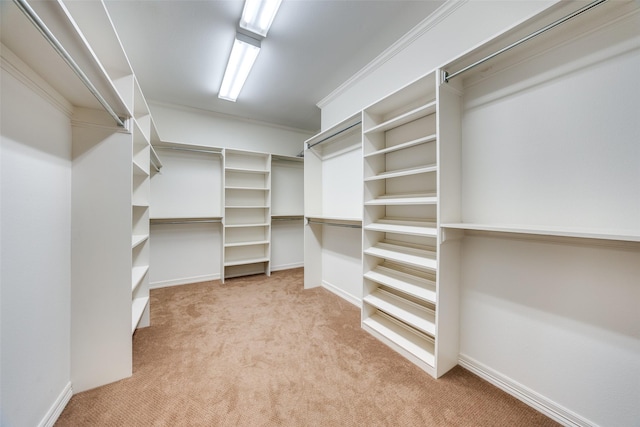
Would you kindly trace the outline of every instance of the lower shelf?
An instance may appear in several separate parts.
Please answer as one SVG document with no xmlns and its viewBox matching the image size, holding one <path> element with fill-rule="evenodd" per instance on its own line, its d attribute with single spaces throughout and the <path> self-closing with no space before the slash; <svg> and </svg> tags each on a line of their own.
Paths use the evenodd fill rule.
<svg viewBox="0 0 640 427">
<path fill-rule="evenodd" d="M 362 324 L 363 328 L 390 346 L 397 351 L 404 355 L 411 356 L 423 368 L 432 370 L 435 365 L 435 343 L 433 339 L 409 328 L 385 314 L 378 312 L 362 320 Z M 425 364 L 429 366 L 421 365 Z"/>
<path fill-rule="evenodd" d="M 434 281 L 426 278 L 417 276 L 404 271 L 400 271 L 396 268 L 389 268 L 385 264 L 377 266 L 372 270 L 365 273 L 364 278 L 374 282 L 400 291 L 434 304 L 436 303 L 436 285 Z"/>
<path fill-rule="evenodd" d="M 379 288 L 364 297 L 363 301 L 371 306 L 376 308 L 420 331 L 431 336 L 435 336 L 435 311 L 402 298 L 388 291 Z"/>
<path fill-rule="evenodd" d="M 137 327 L 149 302 L 149 297 L 141 297 L 133 300 L 132 305 L 132 335 Z"/>
<path fill-rule="evenodd" d="M 254 258 L 235 260 L 229 260 L 224 262 L 224 267 L 233 266 L 251 264 L 253 264 L 263 262 L 267 262 L 269 261 L 269 257 L 260 257 L 258 258 Z"/>
</svg>

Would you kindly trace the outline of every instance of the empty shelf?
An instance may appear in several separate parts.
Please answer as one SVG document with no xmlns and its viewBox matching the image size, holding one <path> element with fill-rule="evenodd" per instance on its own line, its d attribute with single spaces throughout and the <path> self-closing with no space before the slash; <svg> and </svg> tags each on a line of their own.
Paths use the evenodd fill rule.
<svg viewBox="0 0 640 427">
<path fill-rule="evenodd" d="M 429 103 L 418 107 L 401 115 L 394 117 L 369 129 L 364 132 L 366 134 L 377 132 L 383 132 L 400 126 L 415 120 L 419 118 L 427 116 L 436 112 L 436 102 L 433 101 Z"/>
<path fill-rule="evenodd" d="M 231 266 L 242 265 L 259 263 L 263 262 L 267 262 L 269 261 L 269 257 L 261 257 L 257 258 L 240 259 L 236 260 L 229 260 L 224 262 L 224 266 L 226 267 Z"/>
<path fill-rule="evenodd" d="M 437 165 L 433 164 L 434 165 L 429 165 L 410 168 L 392 171 L 384 172 L 371 177 L 365 178 L 365 181 L 370 181 L 400 177 L 433 172 L 437 171 Z"/>
<path fill-rule="evenodd" d="M 147 306 L 149 301 L 149 297 L 140 297 L 142 298 L 137 298 L 133 300 L 132 305 L 132 333 L 134 332 L 141 319 L 145 309 Z"/>
<path fill-rule="evenodd" d="M 247 224 L 225 224 L 225 228 L 234 228 L 253 227 L 265 227 L 271 225 L 268 223 L 251 223 Z"/>
<path fill-rule="evenodd" d="M 134 248 L 136 247 L 148 239 L 149 236 L 147 235 L 133 235 L 132 238 L 132 248 Z"/>
<path fill-rule="evenodd" d="M 238 172 L 242 173 L 259 174 L 268 174 L 269 172 L 268 170 L 260 169 L 247 168 L 231 167 L 225 167 L 225 171 L 228 172 Z"/>
<path fill-rule="evenodd" d="M 363 326 L 389 340 L 393 343 L 422 361 L 433 367 L 435 363 L 435 345 L 433 340 L 414 331 L 387 316 L 382 313 L 377 313 L 363 320 Z"/>
<path fill-rule="evenodd" d="M 133 173 L 134 175 L 143 176 L 149 176 L 149 173 L 141 166 L 135 161 L 133 161 Z"/>
<path fill-rule="evenodd" d="M 375 199 L 365 202 L 365 205 L 369 206 L 378 205 L 424 205 L 437 204 L 438 200 L 435 193 L 428 193 L 426 194 L 408 194 L 386 195 L 380 196 Z"/>
<path fill-rule="evenodd" d="M 364 274 L 365 278 L 380 284 L 403 292 L 434 304 L 436 303 L 436 284 L 431 280 L 379 265 L 374 269 Z"/>
<path fill-rule="evenodd" d="M 364 251 L 366 255 L 374 256 L 407 265 L 430 270 L 437 271 L 437 266 L 436 253 L 432 251 L 383 242 L 379 242 L 374 246 Z"/>
<path fill-rule="evenodd" d="M 437 137 L 435 134 L 427 136 L 396 145 L 372 152 L 364 155 L 365 158 L 368 157 L 385 154 L 404 149 L 408 148 L 425 143 L 435 141 Z"/>
<path fill-rule="evenodd" d="M 378 289 L 363 298 L 365 302 L 409 325 L 431 336 L 435 336 L 435 312 L 432 310 L 414 303 L 394 294 L 381 289 Z"/>
<path fill-rule="evenodd" d="M 435 222 L 405 220 L 389 218 L 384 218 L 366 226 L 364 230 L 403 234 L 427 237 L 437 237 L 437 230 Z"/>
<path fill-rule="evenodd" d="M 236 186 L 225 186 L 225 190 L 240 190 L 259 191 L 267 191 L 270 189 L 263 187 L 254 187 Z"/>
<path fill-rule="evenodd" d="M 135 291 L 142 281 L 142 280 L 149 269 L 149 266 L 138 266 L 132 268 L 132 292 L 136 292 Z"/>
<path fill-rule="evenodd" d="M 256 241 L 236 242 L 229 242 L 224 244 L 225 247 L 237 247 L 244 246 L 263 245 L 271 243 L 267 240 L 258 240 L 260 241 Z"/>
</svg>

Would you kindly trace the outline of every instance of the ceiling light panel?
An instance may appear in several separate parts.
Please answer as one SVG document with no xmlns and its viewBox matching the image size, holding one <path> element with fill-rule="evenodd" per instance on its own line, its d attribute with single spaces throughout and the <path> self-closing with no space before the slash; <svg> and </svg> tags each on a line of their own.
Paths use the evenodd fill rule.
<svg viewBox="0 0 640 427">
<path fill-rule="evenodd" d="M 219 92 L 218 97 L 230 101 L 235 102 L 239 95 L 253 65 L 260 51 L 260 45 L 258 41 L 242 35 L 238 34 L 234 42 L 227 66 Z"/>
<path fill-rule="evenodd" d="M 266 38 L 266 36 L 270 27 L 281 4 L 281 0 L 246 0 L 240 22 L 240 27 Z"/>
</svg>

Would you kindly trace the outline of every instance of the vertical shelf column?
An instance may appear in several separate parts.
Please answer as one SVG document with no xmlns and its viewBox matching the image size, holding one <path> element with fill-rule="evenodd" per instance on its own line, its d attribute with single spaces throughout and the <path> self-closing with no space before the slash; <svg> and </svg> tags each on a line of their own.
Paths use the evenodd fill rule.
<svg viewBox="0 0 640 427">
<path fill-rule="evenodd" d="M 224 167 L 223 180 L 224 193 L 223 198 L 223 228 L 221 282 L 224 283 L 225 278 L 262 273 L 270 276 L 271 228 L 271 154 L 225 149 L 223 153 L 223 163 Z"/>
<path fill-rule="evenodd" d="M 431 73 L 366 109 L 363 114 L 363 165 L 364 183 L 363 248 L 363 298 L 362 321 L 363 328 L 411 360 L 434 377 L 438 377 L 451 368 L 439 369 L 441 303 L 439 278 L 440 244 L 438 239 L 439 179 L 438 121 L 436 91 L 436 73 Z"/>
</svg>

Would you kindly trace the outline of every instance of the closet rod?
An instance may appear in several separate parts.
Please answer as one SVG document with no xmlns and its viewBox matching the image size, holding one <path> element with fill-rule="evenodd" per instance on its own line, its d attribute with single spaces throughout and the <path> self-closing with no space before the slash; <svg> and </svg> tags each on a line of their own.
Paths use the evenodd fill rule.
<svg viewBox="0 0 640 427">
<path fill-rule="evenodd" d="M 351 228 L 361 229 L 363 227 L 360 225 L 355 225 L 347 224 L 335 223 L 323 221 L 318 221 L 308 220 L 307 222 L 311 224 L 318 224 L 332 226 L 340 227 Z"/>
<path fill-rule="evenodd" d="M 182 151 L 197 152 L 209 154 L 221 155 L 222 154 L 220 151 L 206 150 L 202 149 L 184 148 L 180 147 L 158 146 L 154 146 L 155 149 L 162 149 L 171 150 Z"/>
<path fill-rule="evenodd" d="M 335 133 L 324 138 L 323 139 L 312 144 L 307 144 L 307 149 L 309 149 L 330 139 L 352 128 L 361 124 L 363 122 L 359 121 L 339 131 L 335 132 Z"/>
<path fill-rule="evenodd" d="M 547 31 L 554 28 L 559 25 L 607 1 L 608 0 L 596 0 L 578 10 L 555 21 L 527 36 L 511 44 L 460 70 L 454 73 L 450 74 L 446 71 L 444 73 L 444 81 L 447 82 L 451 79 L 485 62 L 486 62 L 503 53 L 542 34 Z"/>
<path fill-rule="evenodd" d="M 62 45 L 51 32 L 45 24 L 27 2 L 26 0 L 14 0 L 14 2 L 62 58 L 70 67 L 88 89 L 103 107 L 113 118 L 119 127 L 125 127 L 123 119 L 119 117 L 82 70 Z"/>
</svg>

